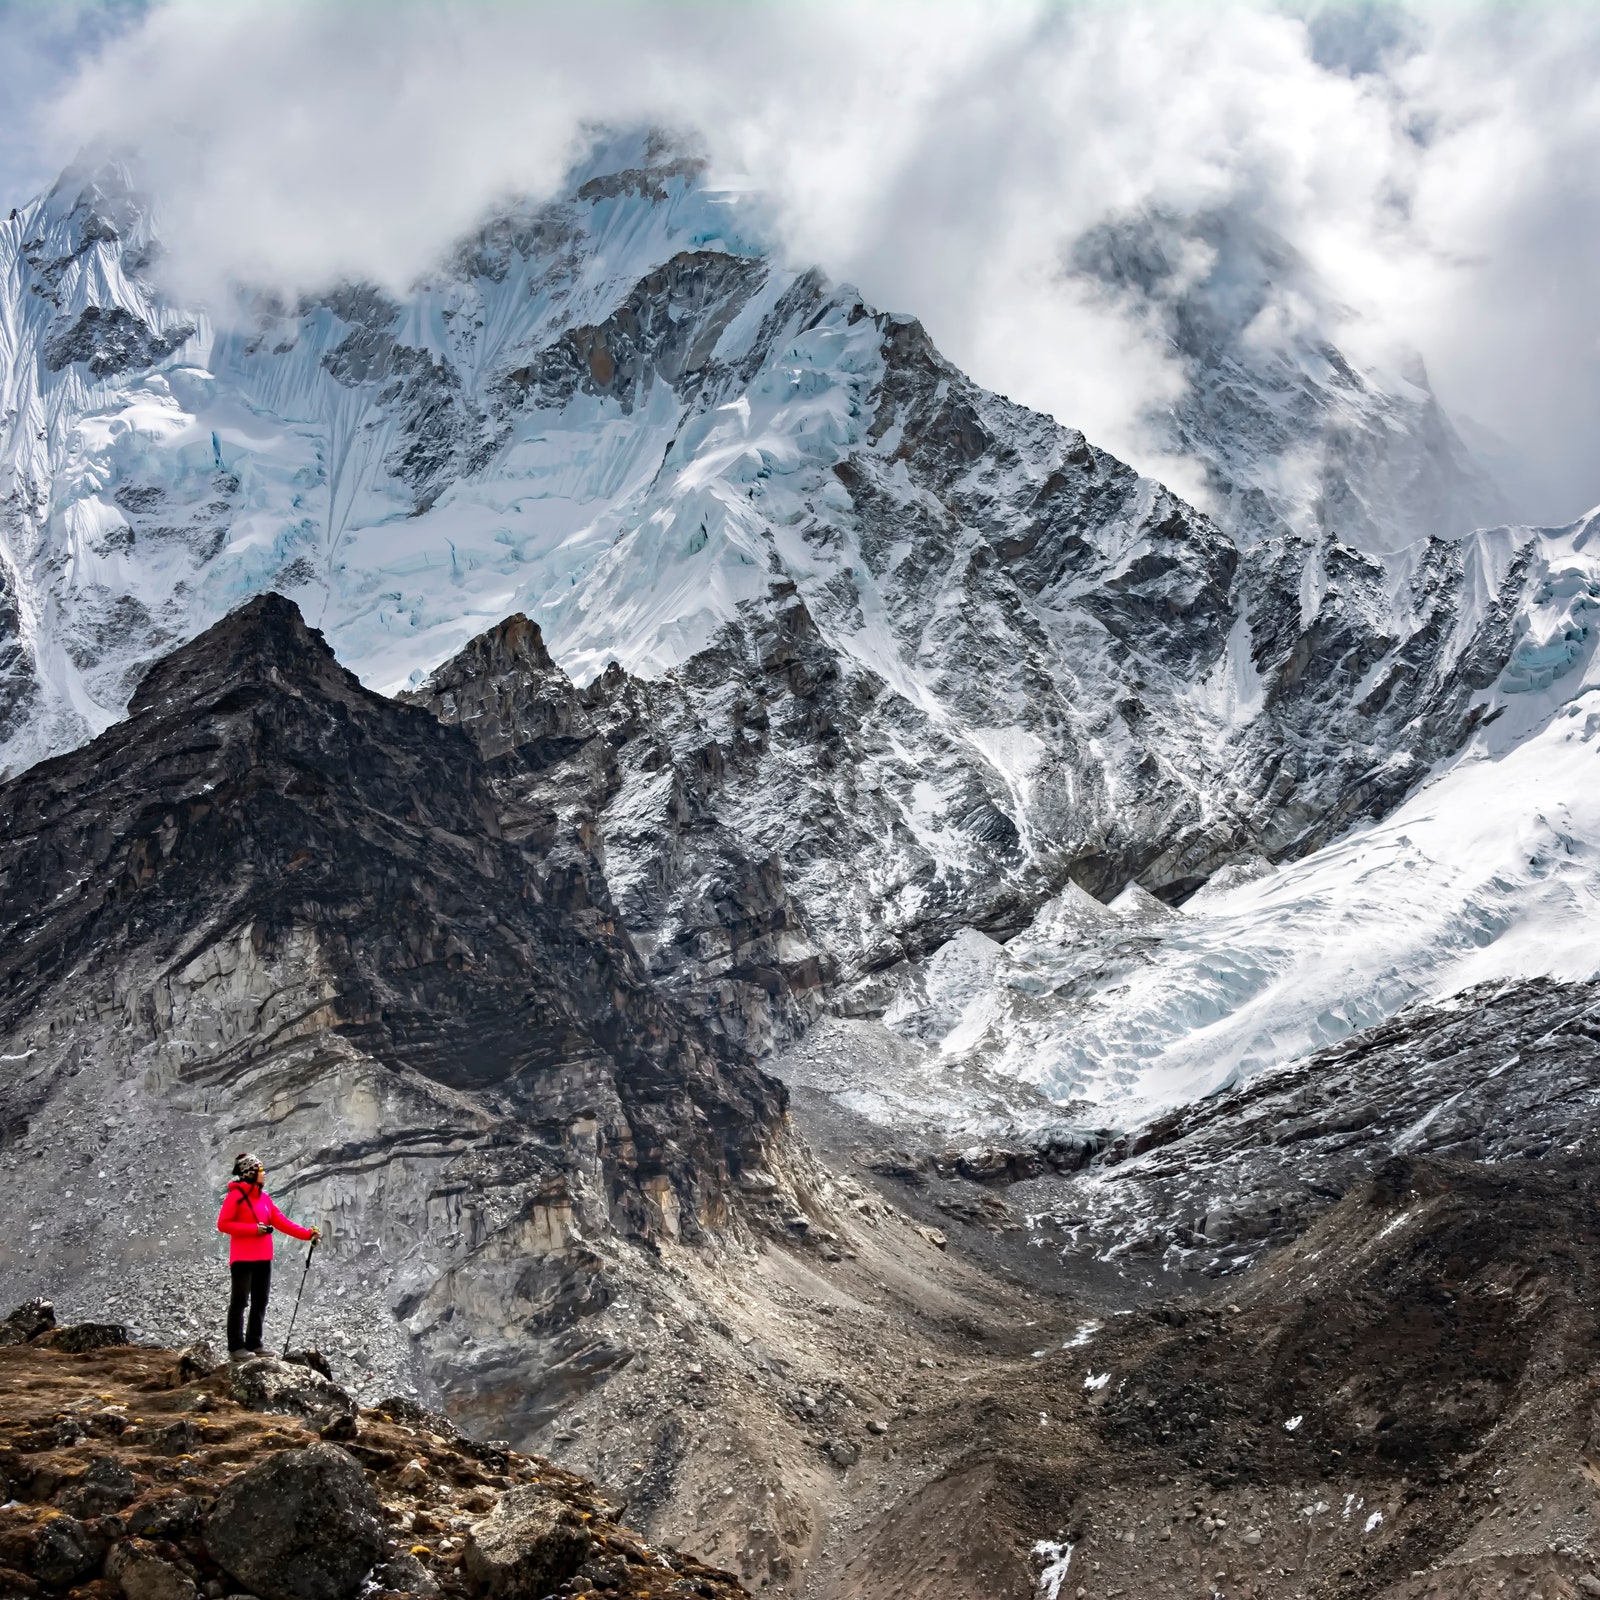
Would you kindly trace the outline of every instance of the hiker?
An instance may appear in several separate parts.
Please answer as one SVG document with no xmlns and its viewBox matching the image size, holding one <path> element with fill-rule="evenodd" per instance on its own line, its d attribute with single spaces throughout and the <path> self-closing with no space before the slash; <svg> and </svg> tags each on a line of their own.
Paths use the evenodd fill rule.
<svg viewBox="0 0 1600 1600">
<path fill-rule="evenodd" d="M 264 1190 L 265 1170 L 257 1156 L 241 1151 L 233 1165 L 234 1181 L 230 1184 L 217 1221 L 217 1231 L 230 1235 L 231 1292 L 227 1320 L 227 1338 L 230 1357 L 261 1351 L 262 1327 L 270 1286 L 274 1228 L 302 1240 L 319 1240 L 321 1230 L 301 1227 L 284 1216 Z M 248 1329 L 243 1325 L 247 1299 L 249 1303 Z"/>
</svg>

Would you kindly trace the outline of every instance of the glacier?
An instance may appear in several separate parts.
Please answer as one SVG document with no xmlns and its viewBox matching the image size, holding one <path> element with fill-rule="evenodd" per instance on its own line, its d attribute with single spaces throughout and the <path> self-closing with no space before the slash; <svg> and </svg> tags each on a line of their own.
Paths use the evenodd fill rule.
<svg viewBox="0 0 1600 1600">
<path fill-rule="evenodd" d="M 973 933 L 930 958 L 884 1013 L 885 1024 L 929 1052 L 888 1091 L 856 1099 L 858 1108 L 881 1118 L 932 1112 L 976 1135 L 997 1132 L 994 1116 L 961 1122 L 940 1082 L 962 1079 L 1031 1085 L 1039 1099 L 1009 1109 L 1013 1126 L 1048 1126 L 1056 1104 L 1071 1104 L 1079 1119 L 1128 1128 L 1302 1058 L 1383 1021 L 1405 1007 L 1497 981 L 1545 976 L 1575 982 L 1600 976 L 1600 788 L 1600 679 L 1593 615 L 1600 605 L 1600 510 L 1569 528 L 1544 532 L 1511 657 L 1489 696 L 1492 712 L 1470 743 L 1384 821 L 1355 829 L 1303 859 L 1274 866 L 1257 858 L 1226 868 L 1179 909 L 1132 890 L 1104 905 L 1071 885 L 1004 946 Z"/>
<path fill-rule="evenodd" d="M 5 599 L 30 675 L 13 659 L 2 763 L 11 770 L 98 731 L 119 715 L 144 662 L 269 587 L 293 596 L 363 680 L 388 690 L 416 680 L 485 626 L 524 606 L 562 620 L 553 633 L 569 659 L 658 667 L 683 659 L 756 579 L 736 526 L 723 529 L 716 495 L 685 481 L 672 505 L 638 509 L 685 417 L 670 385 L 652 385 L 640 405 L 575 381 L 565 407 L 520 426 L 504 421 L 491 388 L 534 381 L 516 357 L 542 349 L 558 331 L 604 320 L 639 280 L 687 255 L 760 283 L 737 327 L 714 326 L 681 360 L 737 359 L 796 276 L 769 271 L 742 236 L 734 198 L 694 182 L 698 166 L 682 159 L 643 170 L 647 145 L 596 152 L 597 179 L 576 175 L 571 203 L 501 216 L 403 306 L 361 287 L 288 308 L 271 295 L 249 296 L 224 325 L 166 304 L 152 276 L 160 260 L 150 212 L 120 166 L 75 173 L 0 228 L 6 287 L 0 319 L 0 370 L 5 392 Z M 796 339 L 794 380 L 777 379 L 742 448 L 760 472 L 763 434 L 778 426 L 770 462 L 795 467 L 799 449 L 835 429 L 849 399 L 805 389 L 804 370 L 831 371 L 827 332 Z M 658 565 L 585 605 L 567 598 L 638 522 L 661 548 Z M 143 348 L 113 348 L 110 320 L 142 332 Z M 596 624 L 596 604 L 631 606 L 629 625 Z M 87 361 L 64 361 L 63 329 L 83 342 Z M 673 561 L 696 573 L 673 587 Z M 696 526 L 669 538 L 676 518 Z M 469 484 L 450 476 L 470 463 Z"/>
</svg>

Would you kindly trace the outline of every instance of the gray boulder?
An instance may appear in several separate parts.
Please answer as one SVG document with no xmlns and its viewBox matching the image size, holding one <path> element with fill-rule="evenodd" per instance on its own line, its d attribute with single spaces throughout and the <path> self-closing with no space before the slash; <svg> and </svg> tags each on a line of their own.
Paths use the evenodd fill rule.
<svg viewBox="0 0 1600 1600">
<path fill-rule="evenodd" d="M 219 1367 L 222 1363 L 209 1342 L 202 1339 L 185 1347 L 178 1352 L 176 1379 L 179 1385 L 207 1377 Z"/>
<path fill-rule="evenodd" d="M 115 1545 L 106 1558 L 106 1578 L 120 1589 L 126 1600 L 197 1600 L 196 1586 L 187 1574 L 161 1557 L 143 1541 L 135 1540 Z"/>
<path fill-rule="evenodd" d="M 32 1574 L 47 1587 L 65 1590 L 84 1580 L 98 1568 L 105 1553 L 105 1542 L 94 1534 L 77 1519 L 69 1515 L 50 1516 L 40 1528 L 32 1555 Z"/>
<path fill-rule="evenodd" d="M 42 1298 L 36 1298 L 18 1307 L 0 1323 L 0 1347 L 23 1343 L 55 1327 L 56 1321 L 53 1303 Z"/>
<path fill-rule="evenodd" d="M 309 1366 L 284 1361 L 269 1354 L 234 1365 L 230 1378 L 233 1397 L 239 1404 L 253 1410 L 299 1417 L 318 1429 L 354 1423 L 358 1405 L 350 1395 Z"/>
<path fill-rule="evenodd" d="M 138 1492 L 134 1477 L 127 1467 L 114 1457 L 100 1456 L 91 1461 L 83 1475 L 62 1488 L 54 1497 L 55 1504 L 76 1517 L 90 1519 L 121 1508 L 136 1498 Z"/>
<path fill-rule="evenodd" d="M 592 1539 L 574 1509 L 534 1485 L 509 1489 L 493 1512 L 470 1529 L 466 1540 L 463 1568 L 471 1593 L 485 1600 L 540 1600 L 576 1574 L 588 1554 Z"/>
<path fill-rule="evenodd" d="M 416 1557 L 407 1552 L 400 1552 L 373 1569 L 371 1583 L 378 1591 L 418 1596 L 430 1600 L 441 1592 L 439 1584 Z"/>
<path fill-rule="evenodd" d="M 378 1502 L 359 1463 L 337 1446 L 321 1442 L 304 1449 L 274 1453 L 232 1481 L 218 1498 L 203 1535 L 210 1557 L 244 1588 L 265 1600 L 342 1600 L 355 1593 L 382 1552 L 385 1540 Z"/>
</svg>

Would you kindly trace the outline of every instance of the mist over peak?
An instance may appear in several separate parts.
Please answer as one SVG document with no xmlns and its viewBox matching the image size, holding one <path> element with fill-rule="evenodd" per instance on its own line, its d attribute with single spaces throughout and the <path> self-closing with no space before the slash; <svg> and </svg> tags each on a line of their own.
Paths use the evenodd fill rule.
<svg viewBox="0 0 1600 1600">
<path fill-rule="evenodd" d="M 1063 270 L 1085 239 L 1131 215 L 1237 219 L 1284 240 L 1347 315 L 1338 345 L 1374 364 L 1418 351 L 1444 404 L 1510 444 L 1510 514 L 1563 521 L 1600 498 L 1590 444 L 1600 426 L 1600 323 L 1587 273 L 1600 223 L 1592 84 L 1600 25 L 1586 10 L 1234 5 L 1196 10 L 1020 4 L 1004 7 L 819 6 L 746 10 L 732 27 L 722 7 L 405 10 L 384 17 L 358 8 L 157 6 L 100 29 L 52 74 L 48 118 L 58 166 L 86 144 L 135 151 L 159 213 L 172 292 L 186 302 L 219 301 L 236 282 L 316 293 L 348 277 L 402 292 L 509 196 L 554 197 L 577 161 L 614 165 L 595 128 L 679 128 L 718 185 L 763 199 L 764 233 L 788 260 L 857 284 L 872 303 L 916 313 L 953 357 L 987 384 L 1078 426 L 1152 471 L 1166 467 L 1170 442 L 1148 414 L 1189 382 L 1157 319 Z"/>
</svg>

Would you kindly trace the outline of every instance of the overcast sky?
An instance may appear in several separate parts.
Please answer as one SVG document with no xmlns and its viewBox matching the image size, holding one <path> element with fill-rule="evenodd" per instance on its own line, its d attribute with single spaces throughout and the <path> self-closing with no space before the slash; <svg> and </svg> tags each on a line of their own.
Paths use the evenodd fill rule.
<svg viewBox="0 0 1600 1600">
<path fill-rule="evenodd" d="M 1600 499 L 1600 5 L 1470 6 L 987 3 L 718 5 L 532 4 L 22 4 L 0 0 L 0 175 L 9 205 L 46 185 L 80 146 L 106 139 L 140 152 L 184 293 L 204 297 L 232 277 L 312 289 L 351 273 L 402 286 L 501 194 L 550 190 L 584 121 L 668 120 L 700 130 L 719 172 L 767 192 L 788 252 L 857 284 L 874 303 L 919 314 L 944 349 L 983 383 L 1056 414 L 1139 461 L 1141 409 L 1180 381 L 1151 327 L 1088 296 L 1062 271 L 1075 238 L 1100 221 L 1154 205 L 1181 213 L 1225 207 L 1281 234 L 1308 259 L 1340 313 L 1335 334 L 1364 359 L 1414 347 L 1448 405 L 1506 440 L 1520 464 L 1515 506 L 1528 519 L 1566 520 Z"/>
</svg>

